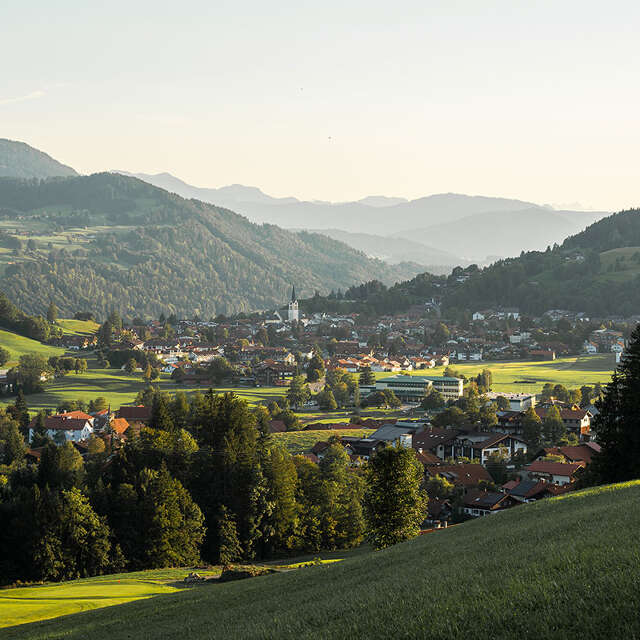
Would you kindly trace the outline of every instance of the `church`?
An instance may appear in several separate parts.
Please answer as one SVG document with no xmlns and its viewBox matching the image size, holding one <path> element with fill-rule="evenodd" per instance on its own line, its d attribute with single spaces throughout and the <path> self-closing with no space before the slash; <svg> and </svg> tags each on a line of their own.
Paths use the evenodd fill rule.
<svg viewBox="0 0 640 640">
<path fill-rule="evenodd" d="M 297 299 L 295 291 L 295 286 L 293 286 L 291 299 L 288 305 L 288 321 L 291 322 L 295 321 L 299 321 L 299 308 Z"/>
</svg>

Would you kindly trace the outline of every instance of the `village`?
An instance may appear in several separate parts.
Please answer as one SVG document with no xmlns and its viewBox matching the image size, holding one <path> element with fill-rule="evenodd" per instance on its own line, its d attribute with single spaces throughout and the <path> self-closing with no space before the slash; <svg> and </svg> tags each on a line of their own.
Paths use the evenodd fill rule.
<svg viewBox="0 0 640 640">
<path fill-rule="evenodd" d="M 120 326 L 119 317 L 110 318 L 95 335 L 57 337 L 56 343 L 77 354 L 96 351 L 101 359 L 146 379 L 150 389 L 161 378 L 189 390 L 208 387 L 276 393 L 262 403 L 268 414 L 268 430 L 276 437 L 295 430 L 319 435 L 300 455 L 317 465 L 332 444 L 341 444 L 355 468 L 389 445 L 413 448 L 424 469 L 424 483 L 430 490 L 429 511 L 424 526 L 440 527 L 462 519 L 500 512 L 513 506 L 570 491 L 580 486 L 580 478 L 599 446 L 590 423 L 598 411 L 594 404 L 602 389 L 569 390 L 548 384 L 541 393 L 523 390 L 495 392 L 491 388 L 491 372 L 469 379 L 455 370 L 458 363 L 503 359 L 553 362 L 560 355 L 610 353 L 617 363 L 626 343 L 624 323 L 607 322 L 598 327 L 582 315 L 553 311 L 538 319 L 523 319 L 515 309 L 473 313 L 470 323 L 444 323 L 440 317 L 432 317 L 427 303 L 421 317 L 409 313 L 362 324 L 356 314 L 302 314 L 294 290 L 286 309 L 249 317 L 179 320 L 172 318 Z M 38 430 L 56 443 L 72 442 L 84 457 L 90 453 L 91 442 L 101 438 L 110 452 L 141 432 L 152 421 L 152 405 L 143 401 L 129 405 L 82 407 L 35 416 L 28 427 L 30 443 Z M 31 447 L 26 460 L 36 463 L 43 448 Z M 556 421 L 555 432 L 545 436 L 547 422 Z M 532 418 L 539 426 L 532 436 Z"/>
</svg>

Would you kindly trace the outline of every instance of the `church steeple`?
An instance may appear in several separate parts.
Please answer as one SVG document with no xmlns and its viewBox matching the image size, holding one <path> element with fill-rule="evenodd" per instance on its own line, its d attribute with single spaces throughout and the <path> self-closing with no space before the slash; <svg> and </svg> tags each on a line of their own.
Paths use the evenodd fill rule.
<svg viewBox="0 0 640 640">
<path fill-rule="evenodd" d="M 292 285 L 292 291 L 291 300 L 288 304 L 288 321 L 290 322 L 299 321 L 299 308 L 297 299 L 295 291 L 295 285 Z"/>
</svg>

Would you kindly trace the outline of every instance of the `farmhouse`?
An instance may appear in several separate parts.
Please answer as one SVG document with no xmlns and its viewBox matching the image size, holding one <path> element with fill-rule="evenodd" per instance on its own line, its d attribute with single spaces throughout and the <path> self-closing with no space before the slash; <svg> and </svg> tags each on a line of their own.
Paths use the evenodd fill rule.
<svg viewBox="0 0 640 640">
<path fill-rule="evenodd" d="M 472 517 L 478 517 L 496 513 L 516 505 L 517 501 L 509 495 L 498 492 L 492 492 L 477 490 L 473 490 L 466 494 L 463 499 L 463 513 Z"/>
<path fill-rule="evenodd" d="M 526 466 L 524 470 L 530 479 L 544 480 L 547 482 L 562 486 L 570 484 L 575 481 L 577 472 L 585 467 L 585 462 L 579 462 L 567 463 L 543 461 L 536 461 Z"/>
<path fill-rule="evenodd" d="M 45 417 L 44 424 L 47 436 L 56 442 L 62 440 L 66 442 L 77 442 L 88 439 L 90 435 L 94 432 L 93 425 L 94 420 L 92 416 L 80 411 L 74 411 Z M 36 431 L 38 418 L 34 418 L 29 425 L 28 436 L 30 443 L 33 439 Z"/>
</svg>

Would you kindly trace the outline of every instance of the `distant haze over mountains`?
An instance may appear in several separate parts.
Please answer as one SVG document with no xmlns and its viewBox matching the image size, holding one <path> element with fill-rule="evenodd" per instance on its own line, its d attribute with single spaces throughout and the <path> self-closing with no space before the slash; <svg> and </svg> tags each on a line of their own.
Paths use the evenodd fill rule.
<svg viewBox="0 0 640 640">
<path fill-rule="evenodd" d="M 0 177 L 25 178 L 44 178 L 60 176 L 73 176 L 78 175 L 74 169 L 60 163 L 45 153 L 21 142 L 0 138 Z"/>
<path fill-rule="evenodd" d="M 371 195 L 356 202 L 336 203 L 317 201 L 304 201 L 294 198 L 272 198 L 257 188 L 237 185 L 215 189 L 195 187 L 167 173 L 151 175 L 120 172 L 140 179 L 188 198 L 195 198 L 221 206 L 242 214 L 254 221 L 296 229 L 313 229 L 335 238 L 342 232 L 341 240 L 371 255 L 382 255 L 379 249 L 371 248 L 384 245 L 380 238 L 389 237 L 408 240 L 405 249 L 395 241 L 384 259 L 391 262 L 402 261 L 403 250 L 406 260 L 417 261 L 421 264 L 441 264 L 434 257 L 434 251 L 447 255 L 452 261 L 446 267 L 473 261 L 482 263 L 490 256 L 506 257 L 518 255 L 524 250 L 540 250 L 580 231 L 610 212 L 559 211 L 547 206 L 519 200 L 448 193 L 428 196 L 414 200 Z M 422 258 L 418 258 L 416 242 L 426 246 Z"/>
</svg>

